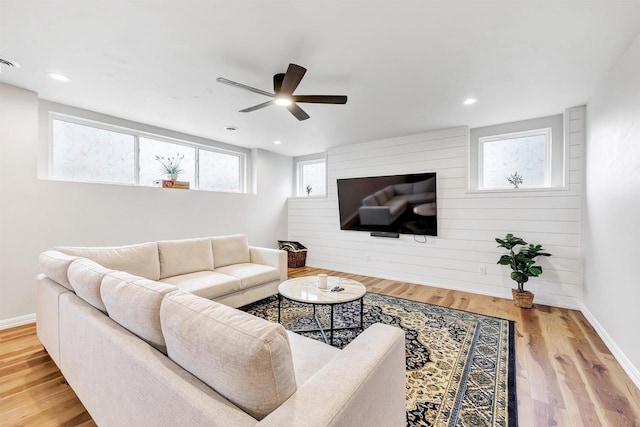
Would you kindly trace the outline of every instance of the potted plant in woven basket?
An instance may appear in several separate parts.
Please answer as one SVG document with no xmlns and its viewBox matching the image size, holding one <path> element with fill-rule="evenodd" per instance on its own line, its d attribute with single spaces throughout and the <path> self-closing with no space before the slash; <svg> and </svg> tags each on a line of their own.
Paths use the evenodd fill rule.
<svg viewBox="0 0 640 427">
<path fill-rule="evenodd" d="M 542 246 L 530 244 L 512 234 L 507 234 L 504 239 L 496 238 L 499 247 L 507 249 L 510 252 L 501 256 L 497 263 L 503 265 L 508 265 L 512 270 L 510 277 L 517 283 L 517 289 L 512 289 L 512 293 L 515 305 L 524 308 L 531 308 L 533 304 L 534 294 L 524 289 L 524 285 L 529 279 L 529 277 L 538 277 L 543 271 L 541 266 L 535 264 L 535 258 L 539 256 L 551 256 L 551 254 L 543 251 Z M 516 246 L 522 246 L 517 252 L 516 251 Z"/>
</svg>

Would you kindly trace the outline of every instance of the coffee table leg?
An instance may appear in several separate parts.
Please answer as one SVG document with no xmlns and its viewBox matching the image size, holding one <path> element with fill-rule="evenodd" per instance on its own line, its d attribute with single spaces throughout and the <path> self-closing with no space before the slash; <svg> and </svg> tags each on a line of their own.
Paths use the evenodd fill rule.
<svg viewBox="0 0 640 427">
<path fill-rule="evenodd" d="M 278 323 L 281 323 L 281 307 L 282 295 L 280 294 L 278 294 Z"/>
<path fill-rule="evenodd" d="M 330 341 L 330 345 L 333 345 L 334 335 L 334 306 L 335 305 L 331 304 L 330 315 L 331 316 L 330 323 L 330 330 L 331 336 Z"/>
<path fill-rule="evenodd" d="M 363 298 L 360 298 L 360 327 L 362 330 L 363 326 Z"/>
<path fill-rule="evenodd" d="M 320 332 L 325 343 L 329 343 L 327 336 L 321 323 L 316 311 L 316 304 L 312 304 L 313 308 L 313 317 L 315 320 L 318 327 L 318 331 Z M 333 327 L 333 320 L 332 318 L 331 327 L 332 329 Z M 333 307 L 332 305 L 332 309 L 333 311 Z"/>
</svg>

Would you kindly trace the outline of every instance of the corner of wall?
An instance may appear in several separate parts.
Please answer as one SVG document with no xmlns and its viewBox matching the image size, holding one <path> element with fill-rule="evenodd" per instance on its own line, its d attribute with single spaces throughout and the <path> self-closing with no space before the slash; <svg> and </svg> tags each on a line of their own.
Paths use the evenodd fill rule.
<svg viewBox="0 0 640 427">
<path fill-rule="evenodd" d="M 614 341 L 597 319 L 590 311 L 586 305 L 582 304 L 581 311 L 595 330 L 615 358 L 620 364 L 624 370 L 629 376 L 636 386 L 640 389 L 640 371 L 633 364 Z"/>
</svg>

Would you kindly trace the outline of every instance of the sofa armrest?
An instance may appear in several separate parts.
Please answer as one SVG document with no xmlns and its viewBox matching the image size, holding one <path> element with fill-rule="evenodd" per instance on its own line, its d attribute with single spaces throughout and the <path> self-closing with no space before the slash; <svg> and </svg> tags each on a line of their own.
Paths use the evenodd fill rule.
<svg viewBox="0 0 640 427">
<path fill-rule="evenodd" d="M 360 222 L 363 225 L 390 225 L 392 222 L 390 210 L 389 206 L 364 206 L 359 208 Z"/>
<path fill-rule="evenodd" d="M 406 425 L 405 350 L 404 332 L 396 327 L 380 324 L 373 324 L 347 346 L 333 359 L 306 382 L 284 403 L 260 422 L 256 426 L 303 425 L 309 427 L 334 426 L 363 426 L 398 427 Z"/>
<path fill-rule="evenodd" d="M 288 273 L 287 266 L 287 255 L 286 251 L 275 249 L 250 246 L 250 262 L 252 263 L 266 265 L 279 269 L 280 273 L 280 282 L 283 282 L 287 280 Z"/>
</svg>

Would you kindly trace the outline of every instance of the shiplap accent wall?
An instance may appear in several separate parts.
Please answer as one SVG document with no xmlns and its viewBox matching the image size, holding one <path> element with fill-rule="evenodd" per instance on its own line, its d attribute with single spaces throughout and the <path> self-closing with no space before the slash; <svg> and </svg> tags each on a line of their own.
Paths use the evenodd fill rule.
<svg viewBox="0 0 640 427">
<path fill-rule="evenodd" d="M 580 257 L 580 217 L 585 107 L 577 107 L 565 111 L 565 142 L 568 146 L 566 163 L 568 168 L 566 188 L 542 191 L 472 192 L 467 191 L 467 164 L 469 129 L 465 126 L 429 132 L 422 134 L 331 148 L 327 154 L 327 198 L 291 198 L 288 202 L 288 237 L 308 247 L 307 265 L 346 272 L 509 298 L 513 283 L 509 277 L 509 268 L 495 264 L 501 253 L 493 239 L 511 232 L 533 243 L 540 243 L 552 253 L 553 257 L 540 260 L 545 274 L 528 282 L 528 289 L 536 293 L 536 302 L 578 309 L 582 291 L 582 269 Z M 402 235 L 399 239 L 375 238 L 364 232 L 340 231 L 336 179 L 420 172 L 437 172 L 438 237 L 427 236 L 425 244 L 423 236 Z M 482 268 L 486 268 L 486 274 L 479 274 Z"/>
</svg>

